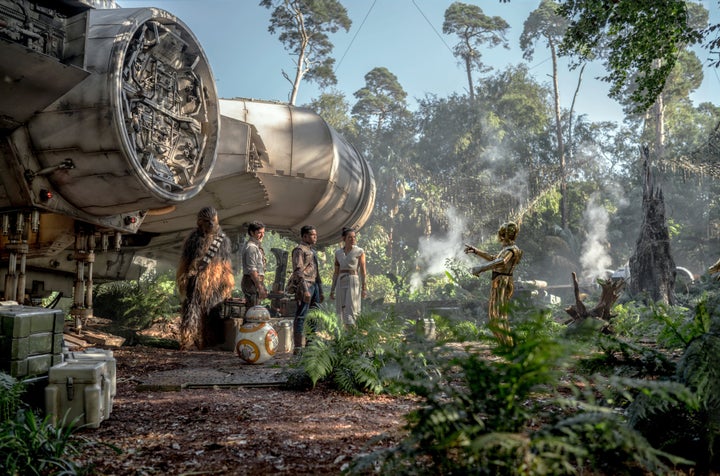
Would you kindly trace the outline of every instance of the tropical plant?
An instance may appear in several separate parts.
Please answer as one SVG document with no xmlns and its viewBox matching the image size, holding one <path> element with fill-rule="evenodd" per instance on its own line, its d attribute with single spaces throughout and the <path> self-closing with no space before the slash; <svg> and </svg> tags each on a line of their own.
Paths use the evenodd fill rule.
<svg viewBox="0 0 720 476">
<path fill-rule="evenodd" d="M 501 45 L 508 48 L 505 32 L 510 28 L 508 24 L 503 18 L 496 16 L 491 17 L 486 15 L 479 6 L 454 1 L 446 10 L 443 25 L 443 33 L 457 35 L 460 41 L 453 49 L 453 54 L 461 60 L 465 69 L 468 82 L 468 91 L 472 101 L 475 97 L 474 86 L 471 73 L 475 69 L 483 71 L 483 64 L 481 60 L 481 52 L 487 44 L 491 47 Z"/>
<path fill-rule="evenodd" d="M 357 126 L 350 115 L 350 106 L 344 95 L 340 92 L 334 89 L 329 92 L 321 94 L 318 98 L 314 99 L 306 106 L 318 114 L 332 127 L 345 136 L 354 136 L 357 132 Z"/>
<path fill-rule="evenodd" d="M 3 372 L 0 372 L 0 421 L 3 421 L 14 418 L 21 406 L 22 402 L 21 397 L 25 390 L 24 384 L 13 377 Z"/>
<path fill-rule="evenodd" d="M 718 423 L 720 416 L 720 378 L 718 358 L 720 354 L 720 298 L 716 295 L 704 301 L 696 310 L 696 316 L 690 329 L 698 331 L 707 327 L 707 331 L 695 336 L 689 341 L 677 365 L 677 369 L 672 377 L 674 381 L 687 386 L 698 404 L 690 408 L 678 404 L 670 405 L 663 405 L 656 396 L 645 396 L 629 408 L 630 421 L 654 446 L 695 461 L 694 469 L 699 474 L 707 474 L 720 470 L 720 427 Z M 678 332 L 682 338 L 687 337 Z"/>
<path fill-rule="evenodd" d="M 13 475 L 73 475 L 81 473 L 81 468 L 71 459 L 79 454 L 79 447 L 71 436 L 75 429 L 72 424 L 65 426 L 53 426 L 50 421 L 50 416 L 43 419 L 38 418 L 32 410 L 27 409 L 21 412 L 16 419 L 10 419 L 3 422 L 0 428 L 0 469 L 4 474 Z"/>
<path fill-rule="evenodd" d="M 674 66 L 679 52 L 686 47 L 700 42 L 704 35 L 703 26 L 699 26 L 693 19 L 693 10 L 685 0 L 670 0 L 662 2 L 637 2 L 633 0 L 621 0 L 610 3 L 599 0 L 565 0 L 560 8 L 560 13 L 571 21 L 563 43 L 563 52 L 572 54 L 583 60 L 604 50 L 609 74 L 602 79 L 611 83 L 611 97 L 617 97 L 623 88 L 628 86 L 631 80 L 635 80 L 635 87 L 631 97 L 640 113 L 651 106 L 664 87 L 667 78 Z"/>
<path fill-rule="evenodd" d="M 631 339 L 636 342 L 641 341 L 651 341 L 668 350 L 683 350 L 694 339 L 708 331 L 714 310 L 709 308 L 709 296 L 705 293 L 698 301 L 693 312 L 688 308 L 680 306 L 670 306 L 660 303 L 641 304 L 635 301 L 630 301 L 617 305 L 614 309 L 615 316 L 612 321 L 612 327 L 616 336 Z"/>
<path fill-rule="evenodd" d="M 170 272 L 162 274 L 149 272 L 142 275 L 139 279 L 130 281 L 117 281 L 105 283 L 95 288 L 94 304 L 94 311 L 96 315 L 113 320 L 113 324 L 119 327 L 125 327 L 142 330 L 146 328 L 159 319 L 170 319 L 178 313 L 180 303 L 179 298 L 175 290 L 175 281 L 173 276 Z"/>
<path fill-rule="evenodd" d="M 0 373 L 0 408 L 2 412 L 0 423 L 0 473 L 7 475 L 23 475 L 36 476 L 85 474 L 84 469 L 72 460 L 89 441 L 73 434 L 76 429 L 74 422 L 67 423 L 63 421 L 56 426 L 52 424 L 50 415 L 42 419 L 20 399 L 26 388 L 23 383 L 4 373 Z"/>
<path fill-rule="evenodd" d="M 557 48 L 567 28 L 567 22 L 557 13 L 558 5 L 550 0 L 543 0 L 538 8 L 531 13 L 524 25 L 524 31 L 520 38 L 520 46 L 524 53 L 523 57 L 528 61 L 533 59 L 536 42 L 544 41 L 550 51 L 552 62 L 553 91 L 555 120 L 555 133 L 557 152 L 561 199 L 560 207 L 561 223 L 562 229 L 567 227 L 567 180 L 565 141 L 563 134 L 562 113 L 560 105 L 560 95 Z"/>
<path fill-rule="evenodd" d="M 397 76 L 385 67 L 375 67 L 364 76 L 365 85 L 353 94 L 357 101 L 352 110 L 352 115 L 358 122 L 361 127 L 366 127 L 377 136 L 384 130 L 388 129 L 395 122 L 410 115 L 407 109 L 407 94 L 399 82 Z"/>
<path fill-rule="evenodd" d="M 436 329 L 436 337 L 439 342 L 456 342 L 460 343 L 471 342 L 476 342 L 487 338 L 487 333 L 484 333 L 482 328 L 475 320 L 469 319 L 454 319 L 449 316 L 434 314 L 431 316 L 435 323 Z"/>
<path fill-rule="evenodd" d="M 619 393 L 627 400 L 639 392 L 658 395 L 668 402 L 680 401 L 692 403 L 692 399 L 685 386 L 667 382 L 647 382 L 630 379 L 586 379 L 578 385 L 564 377 L 576 348 L 572 341 L 548 336 L 543 330 L 547 318 L 539 317 L 526 322 L 527 333 L 524 339 L 514 337 L 515 347 L 467 345 L 462 350 L 455 346 L 440 346 L 433 352 L 419 348 L 413 353 L 408 352 L 400 363 L 405 388 L 422 398 L 422 403 L 406 417 L 408 436 L 398 444 L 355 459 L 350 473 L 361 474 L 374 467 L 384 474 L 476 474 L 509 475 L 576 474 L 586 467 L 615 474 L 631 466 L 661 473 L 669 471 L 671 465 L 688 461 L 655 449 L 635 430 L 627 425 L 622 412 L 617 411 L 613 397 Z M 615 392 L 606 398 L 602 397 L 609 387 Z M 421 368 L 415 364 L 421 361 L 425 363 Z"/>
<path fill-rule="evenodd" d="M 310 312 L 305 326 L 309 342 L 302 355 L 301 363 L 315 386 L 320 380 L 329 382 L 341 390 L 352 393 L 370 392 L 381 393 L 387 390 L 387 383 L 383 375 L 384 369 L 391 361 L 390 357 L 401 344 L 409 324 L 392 312 L 386 313 L 378 311 L 364 312 L 359 315 L 354 326 L 342 326 L 334 310 L 322 308 Z"/>
<path fill-rule="evenodd" d="M 317 82 L 322 88 L 336 83 L 337 81 L 333 67 L 335 60 L 330 55 L 334 47 L 328 34 L 335 33 L 341 28 L 348 32 L 352 23 L 344 6 L 338 0 L 262 0 L 259 5 L 272 10 L 268 31 L 273 34 L 279 33 L 279 39 L 287 50 L 296 57 L 295 70 L 292 80 L 289 73 L 283 72 L 283 76 L 292 84 L 289 102 L 291 106 L 295 104 L 300 84 L 303 79 Z"/>
</svg>

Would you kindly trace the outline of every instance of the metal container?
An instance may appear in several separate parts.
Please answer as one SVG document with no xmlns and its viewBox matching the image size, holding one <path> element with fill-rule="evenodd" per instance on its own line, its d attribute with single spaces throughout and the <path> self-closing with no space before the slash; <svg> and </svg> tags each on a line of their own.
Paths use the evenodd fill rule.
<svg viewBox="0 0 720 476">
<path fill-rule="evenodd" d="M 278 335 L 278 342 L 277 353 L 289 353 L 293 351 L 293 319 L 282 319 L 275 323 L 274 327 Z"/>
<path fill-rule="evenodd" d="M 113 354 L 113 351 L 108 349 L 90 348 L 79 351 L 69 351 L 64 354 L 64 361 L 68 362 L 73 361 L 97 361 L 106 362 L 110 384 L 110 396 L 113 397 L 116 395 L 116 361 Z"/>
<path fill-rule="evenodd" d="M 18 305 L 0 306 L 0 370 L 4 371 L 14 377 L 22 377 L 46 375 L 50 367 L 62 362 L 64 315 L 61 310 L 57 310 Z"/>
<path fill-rule="evenodd" d="M 53 425 L 60 423 L 66 426 L 74 422 L 76 426 L 83 425 L 93 428 L 98 428 L 100 424 L 109 414 L 111 406 L 110 385 L 110 379 L 107 367 L 107 362 L 98 360 L 86 360 L 61 363 L 50 368 L 48 385 L 45 390 L 45 401 L 46 413 L 50 418 Z"/>
</svg>

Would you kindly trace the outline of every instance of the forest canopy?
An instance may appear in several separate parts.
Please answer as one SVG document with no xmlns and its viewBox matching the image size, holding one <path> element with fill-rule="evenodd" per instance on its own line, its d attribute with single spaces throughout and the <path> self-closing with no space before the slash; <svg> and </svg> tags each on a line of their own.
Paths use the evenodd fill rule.
<svg viewBox="0 0 720 476">
<path fill-rule="evenodd" d="M 458 274 L 468 263 L 461 254 L 463 241 L 492 249 L 499 224 L 512 219 L 522 224 L 517 243 L 526 251 L 518 272 L 520 279 L 567 285 L 573 272 L 588 280 L 627 266 L 642 224 L 642 147 L 651 151 L 651 163 L 665 197 L 670 243 L 675 262 L 697 278 L 717 259 L 720 230 L 717 174 L 720 109 L 711 102 L 696 104 L 689 98 L 703 80 L 702 66 L 718 54 L 718 25 L 708 25 L 708 12 L 700 3 L 677 0 L 638 2 L 631 0 L 543 0 L 527 14 L 520 45 L 527 61 L 539 54 L 552 56 L 546 72 L 551 82 L 538 81 L 524 61 L 498 70 L 482 62 L 484 49 L 505 46 L 507 23 L 500 17 L 487 16 L 479 5 L 454 2 L 445 11 L 443 30 L 468 80 L 468 94 L 427 95 L 411 110 L 403 84 L 388 66 L 379 65 L 366 73 L 365 84 L 349 98 L 330 86 L 308 104 L 358 147 L 371 164 L 377 183 L 376 209 L 360 235 L 360 244 L 366 248 L 374 296 L 389 301 L 415 296 L 442 298 L 457 295 Z M 575 99 L 584 94 L 583 69 L 590 61 L 604 65 L 611 98 L 623 105 L 626 115 L 622 123 L 593 121 L 574 110 Z M 572 57 L 576 84 L 560 84 L 557 57 Z M 564 92 L 573 98 L 569 104 L 560 100 Z"/>
</svg>

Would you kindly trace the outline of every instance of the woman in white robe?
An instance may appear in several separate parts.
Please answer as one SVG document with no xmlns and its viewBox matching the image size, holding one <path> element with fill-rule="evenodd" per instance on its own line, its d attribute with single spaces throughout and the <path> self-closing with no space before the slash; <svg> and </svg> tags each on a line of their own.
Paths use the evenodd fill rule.
<svg viewBox="0 0 720 476">
<path fill-rule="evenodd" d="M 350 228 L 344 228 L 342 234 L 343 246 L 336 250 L 333 277 L 330 298 L 335 300 L 337 313 L 345 326 L 354 325 L 357 317 L 361 311 L 361 299 L 367 297 L 367 283 L 366 262 L 364 250 L 356 245 L 357 241 L 356 232 Z"/>
</svg>

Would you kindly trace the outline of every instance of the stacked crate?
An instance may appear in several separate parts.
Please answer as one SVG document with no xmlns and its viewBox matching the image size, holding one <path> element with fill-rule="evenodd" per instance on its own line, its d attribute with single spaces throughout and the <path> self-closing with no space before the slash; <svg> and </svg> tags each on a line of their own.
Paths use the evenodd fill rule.
<svg viewBox="0 0 720 476">
<path fill-rule="evenodd" d="M 45 410 L 52 423 L 66 426 L 70 424 L 98 428 L 101 422 L 109 418 L 112 410 L 113 400 L 116 393 L 116 362 L 111 350 L 91 348 L 80 351 L 67 351 L 64 355 L 64 362 L 49 369 L 49 382 L 45 390 Z"/>
<path fill-rule="evenodd" d="M 86 359 L 68 360 L 49 369 L 49 383 L 45 389 L 45 401 L 46 413 L 50 418 L 52 424 L 83 426 L 94 428 L 98 428 L 101 422 L 108 418 L 112 407 L 111 391 L 112 387 L 112 378 L 108 369 L 108 361 L 103 358 L 90 358 Z"/>
<path fill-rule="evenodd" d="M 17 305 L 2 305 L 0 309 L 0 370 L 28 384 L 26 393 L 31 405 L 38 408 L 44 407 L 53 424 L 72 424 L 98 428 L 101 422 L 109 418 L 116 389 L 115 362 L 112 351 L 100 349 L 88 349 L 78 352 L 69 352 L 63 345 L 64 313 L 60 310 Z"/>
<path fill-rule="evenodd" d="M 62 310 L 50 309 L 18 305 L 0 306 L 0 370 L 18 379 L 24 379 L 47 376 L 49 368 L 62 362 L 64 317 Z"/>
<path fill-rule="evenodd" d="M 104 362 L 106 365 L 107 376 L 109 387 L 107 390 L 108 396 L 108 403 L 105 408 L 105 413 L 104 418 L 109 418 L 117 388 L 116 377 L 116 361 L 113 355 L 113 351 L 108 349 L 89 348 L 81 351 L 69 351 L 64 354 L 64 361 L 67 363 L 78 362 L 82 363 L 93 362 Z M 53 368 L 50 373 L 51 377 L 50 381 L 53 383 Z"/>
</svg>

